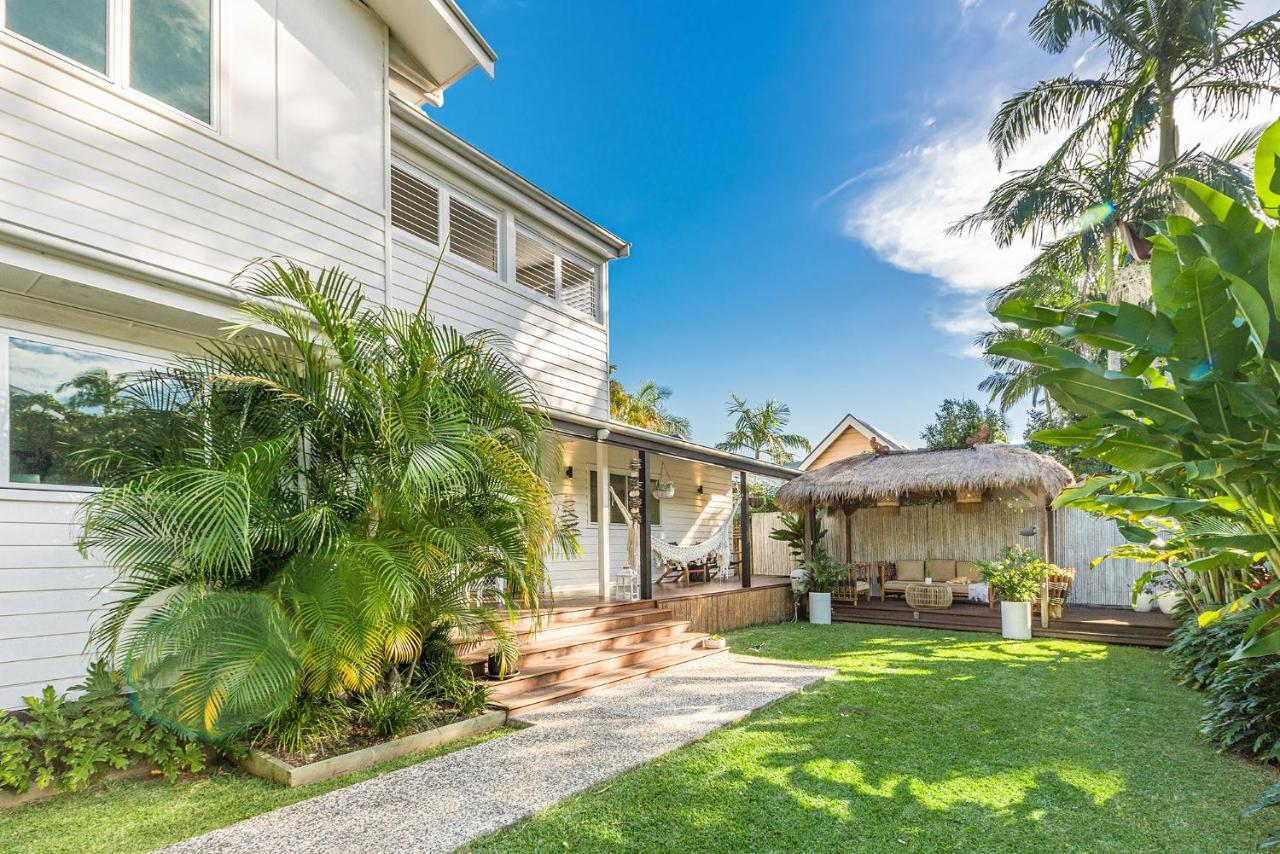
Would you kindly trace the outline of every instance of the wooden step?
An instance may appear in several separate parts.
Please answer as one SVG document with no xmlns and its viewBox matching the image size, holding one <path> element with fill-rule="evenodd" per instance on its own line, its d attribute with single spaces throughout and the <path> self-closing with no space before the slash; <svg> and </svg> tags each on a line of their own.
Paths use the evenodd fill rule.
<svg viewBox="0 0 1280 854">
<path fill-rule="evenodd" d="M 609 615 L 585 617 L 551 624 L 537 631 L 524 631 L 515 633 L 515 640 L 521 649 L 541 649 L 581 637 L 599 635 L 616 631 L 657 624 L 670 620 L 671 613 L 666 610 L 652 608 Z M 481 640 L 467 652 L 459 654 L 462 661 L 469 662 L 484 659 L 492 648 L 492 638 Z M 462 645 L 455 642 L 456 647 Z"/>
<path fill-rule="evenodd" d="M 548 640 L 539 639 L 535 642 L 521 644 L 519 661 L 519 667 L 533 666 L 548 660 L 597 651 L 601 651 L 628 646 L 638 642 L 663 638 L 686 631 L 690 621 L 665 619 L 657 622 L 647 622 L 619 628 Z M 471 665 L 474 670 L 483 665 L 487 652 L 477 651 L 462 657 L 463 661 Z M 669 612 L 663 611 L 662 615 L 669 616 Z"/>
<path fill-rule="evenodd" d="M 632 665 L 606 671 L 592 675 L 522 691 L 518 686 L 501 685 L 490 693 L 490 703 L 505 708 L 514 715 L 582 695 L 596 689 L 611 686 L 646 677 L 678 665 L 723 652 L 718 650 L 698 648 L 679 654 L 669 655 Z"/>
<path fill-rule="evenodd" d="M 555 624 L 620 615 L 641 611 L 652 611 L 657 607 L 657 603 L 651 600 L 557 606 L 544 613 L 541 623 L 543 628 Z M 526 611 L 516 612 L 509 624 L 512 630 L 518 633 L 525 633 L 534 629 L 537 621 L 532 613 Z"/>
<path fill-rule="evenodd" d="M 698 632 L 683 632 L 660 638 L 640 641 L 620 647 L 546 659 L 537 664 L 521 666 L 519 674 L 499 683 L 491 683 L 491 687 L 516 690 L 515 685 L 525 690 L 580 678 L 694 650 L 708 635 Z"/>
</svg>

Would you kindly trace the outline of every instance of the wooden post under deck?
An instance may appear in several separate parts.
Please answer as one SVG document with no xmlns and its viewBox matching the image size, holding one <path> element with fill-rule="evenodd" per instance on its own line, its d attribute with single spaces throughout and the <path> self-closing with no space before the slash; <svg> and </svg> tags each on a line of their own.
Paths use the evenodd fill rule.
<svg viewBox="0 0 1280 854">
<path fill-rule="evenodd" d="M 653 598 L 651 527 L 649 512 L 649 454 L 645 451 L 639 451 L 639 470 L 638 475 L 640 494 L 638 513 L 639 567 L 637 568 L 640 576 L 640 598 L 646 601 Z"/>
<path fill-rule="evenodd" d="M 740 529 L 740 568 L 741 584 L 743 588 L 750 588 L 752 575 L 751 548 L 751 522 L 750 499 L 748 487 L 748 473 L 740 470 L 739 474 L 740 498 L 739 519 Z"/>
</svg>

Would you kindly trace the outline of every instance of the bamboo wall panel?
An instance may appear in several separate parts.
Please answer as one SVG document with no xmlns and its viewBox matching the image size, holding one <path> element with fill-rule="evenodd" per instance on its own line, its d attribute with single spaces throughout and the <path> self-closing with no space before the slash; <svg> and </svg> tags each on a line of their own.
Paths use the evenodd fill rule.
<svg viewBox="0 0 1280 854">
<path fill-rule="evenodd" d="M 827 518 L 826 547 L 842 561 L 859 561 L 943 558 L 986 560 L 998 557 L 1008 545 L 1040 545 L 1019 535 L 1021 528 L 1041 522 L 1035 509 L 1023 501 L 1000 499 L 984 502 L 984 513 L 957 513 L 953 503 L 902 507 L 895 516 L 870 509 L 856 511 L 852 518 L 853 555 L 846 554 L 844 535 L 845 520 L 841 513 Z M 1090 570 L 1091 562 L 1124 541 L 1113 522 L 1070 507 L 1055 511 L 1055 564 L 1078 570 L 1069 601 L 1076 604 L 1129 606 L 1133 582 L 1148 568 L 1133 560 L 1108 559 Z M 787 576 L 796 567 L 784 544 L 770 539 L 768 533 L 780 526 L 779 513 L 758 513 L 752 519 L 753 572 L 758 575 Z"/>
<path fill-rule="evenodd" d="M 789 587 L 777 586 L 662 600 L 659 607 L 671 611 L 673 619 L 690 621 L 692 630 L 701 632 L 720 633 L 743 627 L 779 623 L 793 617 L 792 595 Z"/>
<path fill-rule="evenodd" d="M 1096 517 L 1075 508 L 1064 508 L 1055 512 L 1055 564 L 1077 568 L 1076 578 L 1068 601 L 1072 603 L 1102 605 L 1129 606 L 1131 602 L 1131 592 L 1134 581 L 1151 567 L 1132 560 L 1109 558 L 1093 569 L 1089 568 L 1093 560 L 1105 554 L 1114 546 L 1124 542 L 1114 522 L 1108 519 Z"/>
</svg>

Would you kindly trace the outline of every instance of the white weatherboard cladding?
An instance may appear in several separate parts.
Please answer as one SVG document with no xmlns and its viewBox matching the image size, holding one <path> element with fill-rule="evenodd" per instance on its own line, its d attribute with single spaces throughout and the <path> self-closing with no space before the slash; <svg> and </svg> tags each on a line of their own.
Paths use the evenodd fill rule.
<svg viewBox="0 0 1280 854">
<path fill-rule="evenodd" d="M 253 258 L 284 254 L 312 267 L 339 264 L 367 283 L 380 299 L 385 275 L 383 193 L 386 164 L 383 27 L 352 0 L 224 0 L 221 16 L 220 106 L 216 128 L 209 128 L 141 94 L 126 89 L 8 33 L 0 33 L 0 222 L 27 230 L 38 240 L 41 233 L 181 275 L 224 285 Z"/>
<path fill-rule="evenodd" d="M 727 469 L 650 454 L 651 480 L 661 476 L 674 482 L 676 489 L 675 497 L 660 501 L 661 522 L 653 525 L 653 534 L 665 541 L 688 545 L 700 543 L 715 533 L 732 514 L 731 472 Z M 580 555 L 570 558 L 556 556 L 549 564 L 548 569 L 553 588 L 558 593 L 569 591 L 595 593 L 598 585 L 597 567 L 598 525 L 589 522 L 589 488 L 591 473 L 595 468 L 595 443 L 568 439 L 562 447 L 563 465 L 550 476 L 552 489 L 558 496 L 573 495 L 579 522 Z M 625 524 L 611 524 L 609 528 L 610 566 L 614 573 L 631 563 L 627 551 L 627 532 Z M 610 474 L 626 474 L 635 453 L 623 448 L 609 447 Z M 573 479 L 565 477 L 565 468 L 572 466 Z M 699 484 L 703 485 L 703 494 L 696 493 Z"/>
<path fill-rule="evenodd" d="M 475 268 L 445 259 L 440 267 L 426 308 L 436 319 L 465 331 L 492 329 L 509 338 L 510 354 L 537 385 L 547 405 L 555 409 L 600 418 L 608 418 L 608 342 L 605 328 L 544 301 L 519 284 L 507 285 Z M 427 283 L 437 266 L 438 251 L 421 243 L 397 237 L 393 246 L 392 303 L 405 309 L 418 310 Z"/>
</svg>

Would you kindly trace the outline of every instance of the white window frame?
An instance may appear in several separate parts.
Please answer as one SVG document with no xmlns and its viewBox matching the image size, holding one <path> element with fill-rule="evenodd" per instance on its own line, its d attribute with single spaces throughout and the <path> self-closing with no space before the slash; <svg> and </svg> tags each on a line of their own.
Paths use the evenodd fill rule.
<svg viewBox="0 0 1280 854">
<path fill-rule="evenodd" d="M 430 241 L 392 222 L 393 230 L 398 238 L 409 240 L 438 252 L 440 248 L 439 239 L 446 233 L 447 211 L 446 201 L 448 190 L 443 183 L 423 171 L 401 160 L 393 159 L 388 170 L 388 188 L 390 184 L 390 169 L 398 169 L 413 178 L 435 189 L 437 193 L 437 241 Z M 390 196 L 388 195 L 388 217 L 390 221 Z"/>
<path fill-rule="evenodd" d="M 558 246 L 518 221 L 515 226 L 515 233 L 540 245 L 552 255 L 553 261 L 553 297 L 516 282 L 517 287 L 530 297 L 551 305 L 560 306 L 561 290 L 561 280 L 560 271 L 561 253 Z M 517 259 L 513 257 L 511 261 L 512 267 L 512 279 L 515 280 Z"/>
<path fill-rule="evenodd" d="M 14 338 L 87 353 L 93 355 L 103 355 L 124 359 L 157 368 L 172 364 L 172 360 L 85 339 L 64 337 L 5 325 L 0 327 L 0 490 L 23 490 L 35 492 L 89 494 L 100 492 L 102 487 L 89 485 L 20 483 L 11 481 L 10 456 L 10 341 Z"/>
<path fill-rule="evenodd" d="M 546 302 L 552 303 L 560 309 L 598 324 L 602 323 L 602 312 L 600 290 L 600 265 L 592 263 L 565 249 L 563 245 L 547 238 L 522 221 L 517 220 L 515 227 L 517 234 L 536 241 L 549 251 L 554 257 L 555 300 L 521 285 L 522 290 Z M 595 315 L 589 314 L 567 303 L 564 298 L 562 264 L 565 259 L 591 272 Z"/>
<path fill-rule="evenodd" d="M 500 210 L 477 200 L 468 194 L 455 190 L 451 186 L 445 185 L 441 198 L 440 235 L 442 240 L 446 240 L 445 253 L 453 262 L 488 279 L 501 283 L 502 272 L 506 263 L 514 263 L 514 258 L 509 261 L 504 257 L 505 238 L 504 217 Z M 492 270 L 454 252 L 452 248 L 452 236 L 450 203 L 455 197 L 461 202 L 494 219 L 495 223 L 495 269 Z"/>
<path fill-rule="evenodd" d="M 7 0 L 0 0 L 0 33 L 38 52 L 48 59 L 67 65 L 166 115 L 188 122 L 199 128 L 220 132 L 222 124 L 222 65 L 221 12 L 222 0 L 210 0 L 210 117 L 208 123 L 190 114 L 130 85 L 130 17 L 132 10 L 132 0 L 107 0 L 106 72 L 99 71 L 4 26 L 7 21 Z"/>
</svg>

